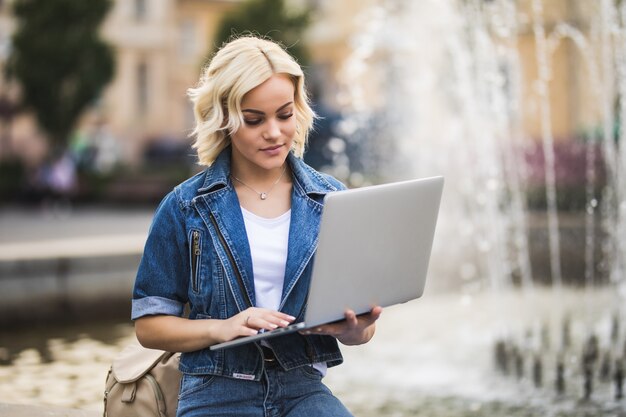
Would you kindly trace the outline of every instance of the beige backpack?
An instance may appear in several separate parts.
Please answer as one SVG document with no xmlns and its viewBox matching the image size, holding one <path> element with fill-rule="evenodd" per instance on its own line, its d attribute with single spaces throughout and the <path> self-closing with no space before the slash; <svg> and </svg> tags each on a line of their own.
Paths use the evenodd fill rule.
<svg viewBox="0 0 626 417">
<path fill-rule="evenodd" d="M 144 348 L 136 341 L 124 349 L 114 361 L 107 375 L 104 396 L 104 417 L 175 417 L 178 401 L 178 393 L 182 374 L 178 369 L 180 354 Z"/>
</svg>

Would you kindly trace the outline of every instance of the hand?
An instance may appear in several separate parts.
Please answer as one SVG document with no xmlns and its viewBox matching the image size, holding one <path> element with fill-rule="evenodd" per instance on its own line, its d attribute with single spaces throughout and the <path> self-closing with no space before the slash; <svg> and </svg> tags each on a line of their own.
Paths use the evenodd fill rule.
<svg viewBox="0 0 626 417">
<path fill-rule="evenodd" d="M 241 336 L 249 336 L 257 334 L 261 330 L 273 330 L 279 327 L 286 327 L 296 319 L 291 316 L 280 312 L 262 308 L 251 307 L 228 319 L 223 320 L 219 320 L 219 325 L 218 333 L 222 341 L 229 341 Z"/>
<path fill-rule="evenodd" d="M 306 330 L 300 333 L 306 335 L 314 334 L 335 336 L 343 345 L 359 345 L 367 342 L 373 337 L 375 330 L 375 323 L 381 315 L 383 309 L 379 306 L 374 306 L 369 314 L 364 314 L 357 316 L 353 310 L 346 310 L 345 315 L 345 319 L 339 322 L 324 325 L 311 329 Z"/>
</svg>

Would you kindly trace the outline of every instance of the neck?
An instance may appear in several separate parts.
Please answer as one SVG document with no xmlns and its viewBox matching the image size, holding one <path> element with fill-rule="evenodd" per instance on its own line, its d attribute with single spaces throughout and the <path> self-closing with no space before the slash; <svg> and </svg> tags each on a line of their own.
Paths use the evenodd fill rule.
<svg viewBox="0 0 626 417">
<path fill-rule="evenodd" d="M 247 183 L 233 174 L 231 172 L 231 176 L 234 180 L 255 193 L 259 195 L 260 199 L 264 201 L 267 199 L 269 194 L 274 188 L 280 182 L 284 175 L 287 168 L 287 164 L 285 163 L 279 177 L 274 180 L 269 187 L 265 190 L 259 190 L 255 188 L 250 184 Z M 266 186 L 266 184 L 263 185 Z"/>
<path fill-rule="evenodd" d="M 281 166 L 270 169 L 265 169 L 255 166 L 238 164 L 234 161 L 231 162 L 231 175 L 241 180 L 250 185 L 255 185 L 262 186 L 266 184 L 270 184 L 280 178 L 284 171 L 288 169 L 288 164 L 286 160 Z M 282 177 L 287 177 L 286 173 Z"/>
</svg>

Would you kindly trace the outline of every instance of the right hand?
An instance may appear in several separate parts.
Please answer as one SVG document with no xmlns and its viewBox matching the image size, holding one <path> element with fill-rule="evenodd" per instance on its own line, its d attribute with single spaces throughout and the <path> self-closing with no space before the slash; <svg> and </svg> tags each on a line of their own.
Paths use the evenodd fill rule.
<svg viewBox="0 0 626 417">
<path fill-rule="evenodd" d="M 286 327 L 296 319 L 284 313 L 267 309 L 254 307 L 251 307 L 225 320 L 219 320 L 219 325 L 218 333 L 223 342 L 229 341 L 242 336 L 251 336 L 256 334 L 261 330 L 266 330 L 270 331 L 280 327 Z"/>
</svg>

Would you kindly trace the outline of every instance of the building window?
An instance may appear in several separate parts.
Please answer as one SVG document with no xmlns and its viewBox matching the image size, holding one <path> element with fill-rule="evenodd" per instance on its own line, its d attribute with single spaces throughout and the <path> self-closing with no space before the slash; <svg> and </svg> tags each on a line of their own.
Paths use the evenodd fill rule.
<svg viewBox="0 0 626 417">
<path fill-rule="evenodd" d="M 144 21 L 147 15 L 147 4 L 146 0 L 134 0 L 134 9 L 135 19 L 138 21 Z"/>
<path fill-rule="evenodd" d="M 179 50 L 181 58 L 182 58 L 188 61 L 195 57 L 196 47 L 196 26 L 193 20 L 189 19 L 185 19 L 180 26 L 180 41 Z"/>
<path fill-rule="evenodd" d="M 184 128 L 187 133 L 191 133 L 194 129 L 196 123 L 194 111 L 194 106 L 192 102 L 188 100 L 183 101 L 184 115 Z"/>
<path fill-rule="evenodd" d="M 138 111 L 141 116 L 146 115 L 148 107 L 148 68 L 146 63 L 142 61 L 139 65 L 137 69 L 137 101 Z"/>
</svg>

